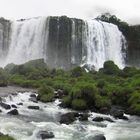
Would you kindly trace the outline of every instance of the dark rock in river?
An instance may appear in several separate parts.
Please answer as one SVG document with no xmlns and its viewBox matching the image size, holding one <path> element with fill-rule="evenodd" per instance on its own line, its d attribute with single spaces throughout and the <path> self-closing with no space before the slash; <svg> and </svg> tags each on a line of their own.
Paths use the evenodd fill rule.
<svg viewBox="0 0 140 140">
<path fill-rule="evenodd" d="M 39 110 L 41 108 L 38 106 L 28 106 L 28 110 L 29 109 Z"/>
<path fill-rule="evenodd" d="M 99 135 L 95 135 L 97 136 L 93 137 L 93 140 L 106 140 L 105 136 L 101 134 Z"/>
<path fill-rule="evenodd" d="M 61 115 L 60 119 L 60 123 L 63 123 L 68 125 L 69 124 L 70 124 L 75 121 L 77 116 L 78 116 L 78 113 L 74 112 L 71 112 Z"/>
<path fill-rule="evenodd" d="M 17 106 L 13 104 L 13 105 L 10 106 L 13 108 L 17 108 Z"/>
<path fill-rule="evenodd" d="M 88 119 L 89 115 L 86 113 L 79 113 L 79 120 L 82 121 L 88 121 Z"/>
<path fill-rule="evenodd" d="M 34 94 L 31 94 L 30 97 L 36 98 L 38 97 Z"/>
<path fill-rule="evenodd" d="M 53 138 L 55 137 L 53 133 L 54 132 L 43 131 L 39 131 L 37 134 L 37 138 L 41 138 L 42 140 L 46 139 Z"/>
<path fill-rule="evenodd" d="M 5 103 L 1 102 L 0 101 L 0 106 L 3 107 L 3 108 L 9 110 L 7 109 L 11 109 L 11 106 Z"/>
<path fill-rule="evenodd" d="M 38 102 L 36 97 L 32 97 L 30 98 L 29 99 L 29 100 L 35 103 L 39 103 Z"/>
<path fill-rule="evenodd" d="M 10 111 L 6 114 L 14 115 L 18 115 L 19 114 L 17 109 L 15 109 Z"/>
<path fill-rule="evenodd" d="M 100 122 L 105 120 L 101 117 L 95 117 L 92 121 Z"/>
<path fill-rule="evenodd" d="M 107 117 L 96 117 L 91 121 L 99 122 L 106 121 L 110 122 L 114 122 L 111 118 Z"/>
<path fill-rule="evenodd" d="M 16 105 L 18 105 L 22 106 L 23 104 L 24 103 L 19 103 Z"/>
</svg>

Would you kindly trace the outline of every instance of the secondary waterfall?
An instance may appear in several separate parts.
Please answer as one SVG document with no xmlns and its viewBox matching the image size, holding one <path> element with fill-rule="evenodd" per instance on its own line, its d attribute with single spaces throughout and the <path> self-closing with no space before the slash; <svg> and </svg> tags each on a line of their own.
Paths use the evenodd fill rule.
<svg viewBox="0 0 140 140">
<path fill-rule="evenodd" d="M 123 68 L 125 64 L 125 55 L 122 50 L 126 47 L 126 42 L 125 38 L 119 30 L 115 25 L 95 20 L 85 21 L 77 19 L 73 19 L 64 17 L 50 17 L 46 18 L 44 17 L 35 18 L 31 19 L 16 21 L 11 23 L 11 31 L 9 44 L 7 48 L 7 53 L 4 53 L 5 50 L 2 50 L 5 55 L 5 59 L 1 58 L 1 66 L 5 66 L 9 63 L 21 64 L 34 59 L 44 58 L 47 64 L 51 67 L 69 69 L 75 66 L 82 65 L 88 65 L 89 68 L 93 67 L 97 70 L 102 67 L 104 62 L 108 60 L 112 60 L 121 68 Z"/>
<path fill-rule="evenodd" d="M 86 38 L 87 54 L 86 61 L 85 63 L 89 65 L 87 66 L 94 66 L 97 70 L 102 67 L 105 61 L 110 60 L 114 61 L 120 68 L 123 68 L 125 64 L 124 60 L 125 56 L 125 55 L 122 50 L 122 49 L 126 47 L 126 41 L 123 35 L 122 34 L 115 25 L 99 21 L 95 20 L 91 20 L 86 22 Z"/>
</svg>

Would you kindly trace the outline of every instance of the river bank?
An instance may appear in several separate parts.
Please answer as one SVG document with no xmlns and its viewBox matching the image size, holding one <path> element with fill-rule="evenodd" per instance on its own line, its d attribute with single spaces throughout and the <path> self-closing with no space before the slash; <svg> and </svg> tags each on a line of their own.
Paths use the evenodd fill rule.
<svg viewBox="0 0 140 140">
<path fill-rule="evenodd" d="M 36 89 L 28 88 L 24 88 L 17 86 L 8 86 L 6 87 L 0 87 L 0 97 L 5 97 L 11 94 L 14 94 L 19 92 L 23 93 L 21 92 L 37 92 L 37 90 Z"/>
</svg>

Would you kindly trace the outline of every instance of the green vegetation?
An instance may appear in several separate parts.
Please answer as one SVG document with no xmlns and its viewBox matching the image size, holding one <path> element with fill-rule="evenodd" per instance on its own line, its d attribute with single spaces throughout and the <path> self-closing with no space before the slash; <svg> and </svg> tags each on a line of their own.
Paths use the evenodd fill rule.
<svg viewBox="0 0 140 140">
<path fill-rule="evenodd" d="M 113 105 L 120 105 L 126 108 L 129 113 L 134 114 L 140 115 L 140 70 L 132 67 L 125 67 L 124 69 L 120 70 L 114 62 L 110 61 L 105 62 L 103 67 L 98 72 L 94 71 L 87 72 L 82 68 L 78 67 L 73 69 L 74 70 L 66 71 L 60 69 L 56 70 L 57 69 L 49 69 L 42 59 L 38 60 L 34 60 L 21 65 L 17 65 L 11 64 L 5 67 L 5 69 L 0 69 L 0 78 L 0 82 L 3 78 L 9 85 L 18 85 L 23 87 L 38 88 L 38 99 L 43 102 L 48 102 L 53 101 L 56 96 L 61 98 L 62 100 L 62 106 L 72 108 L 77 110 L 81 110 L 92 109 L 101 110 L 104 108 L 109 109 Z M 55 90 L 57 91 L 60 90 L 56 95 Z"/>
<path fill-rule="evenodd" d="M 0 136 L 0 140 L 13 140 L 15 139 L 7 135 L 2 135 L 4 136 Z"/>
</svg>

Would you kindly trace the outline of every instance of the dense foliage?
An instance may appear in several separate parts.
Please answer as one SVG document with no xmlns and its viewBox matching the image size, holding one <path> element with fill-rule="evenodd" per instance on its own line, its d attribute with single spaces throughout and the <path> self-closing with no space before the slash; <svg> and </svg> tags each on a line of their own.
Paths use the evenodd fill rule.
<svg viewBox="0 0 140 140">
<path fill-rule="evenodd" d="M 18 85 L 24 87 L 38 88 L 38 95 L 39 93 L 38 99 L 44 102 L 54 101 L 53 100 L 55 96 L 54 91 L 57 90 L 63 91 L 63 96 L 61 96 L 62 100 L 62 106 L 69 107 L 77 110 L 94 109 L 99 111 L 104 109 L 108 110 L 113 105 L 120 105 L 126 108 L 128 113 L 140 115 L 140 70 L 132 67 L 125 67 L 124 69 L 120 70 L 117 65 L 114 64 L 114 62 L 110 61 L 105 62 L 103 67 L 98 71 L 90 71 L 87 73 L 83 68 L 77 67 L 72 70 L 68 71 L 64 71 L 60 69 L 56 70 L 57 69 L 49 69 L 43 60 L 36 60 L 28 62 L 22 65 L 17 65 L 11 64 L 5 67 L 5 72 L 3 69 L 0 76 L 4 76 L 2 75 L 6 73 L 6 78 L 8 74 L 8 78 L 7 80 L 9 85 Z M 62 93 L 60 91 L 59 97 Z"/>
</svg>

